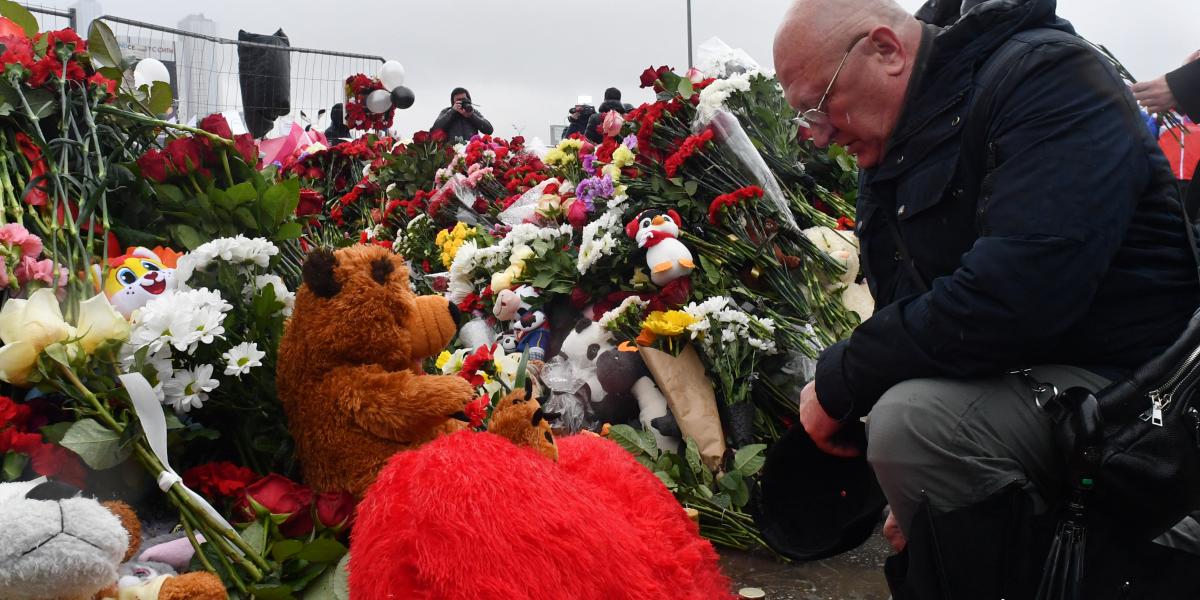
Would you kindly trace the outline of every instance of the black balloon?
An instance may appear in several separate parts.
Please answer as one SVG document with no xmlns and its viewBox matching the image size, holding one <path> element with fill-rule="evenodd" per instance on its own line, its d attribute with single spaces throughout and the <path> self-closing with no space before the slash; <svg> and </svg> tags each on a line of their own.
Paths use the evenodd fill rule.
<svg viewBox="0 0 1200 600">
<path fill-rule="evenodd" d="M 398 109 L 406 109 L 412 106 L 415 101 L 415 96 L 412 90 L 402 85 L 395 88 L 391 91 L 392 104 Z"/>
</svg>

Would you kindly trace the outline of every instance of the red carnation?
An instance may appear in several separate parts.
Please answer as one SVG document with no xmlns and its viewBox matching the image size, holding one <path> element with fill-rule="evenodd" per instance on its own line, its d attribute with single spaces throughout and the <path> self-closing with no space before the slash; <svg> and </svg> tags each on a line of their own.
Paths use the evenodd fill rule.
<svg viewBox="0 0 1200 600">
<path fill-rule="evenodd" d="M 856 225 L 854 220 L 844 216 L 838 218 L 837 223 L 837 229 L 840 230 L 851 231 L 855 229 Z"/>
<path fill-rule="evenodd" d="M 104 76 L 97 72 L 87 79 L 88 84 L 95 88 L 103 90 L 107 97 L 116 95 L 117 87 L 117 82 Z"/>
<path fill-rule="evenodd" d="M 478 396 L 480 397 L 464 406 L 464 412 L 470 420 L 470 427 L 475 428 L 479 427 L 486 417 L 486 410 L 490 403 L 490 398 L 486 394 Z"/>
<path fill-rule="evenodd" d="M 194 467 L 184 472 L 182 477 L 185 484 L 197 492 L 210 498 L 233 498 L 245 490 L 246 486 L 255 481 L 259 477 L 251 470 L 229 462 L 213 462 Z"/>
<path fill-rule="evenodd" d="M 7 428 L 0 431 L 0 453 L 13 451 L 25 454 L 29 454 L 40 445 L 42 444 L 42 439 L 41 434 L 20 432 L 13 428 Z"/>
<path fill-rule="evenodd" d="M 164 183 L 170 174 L 170 163 L 167 155 L 157 149 L 152 148 L 138 158 L 137 163 L 142 175 L 158 183 Z"/>
<path fill-rule="evenodd" d="M 81 52 L 86 51 L 86 43 L 77 34 L 73 29 L 67 28 L 46 32 L 38 35 L 36 39 L 40 40 L 44 37 L 47 41 L 47 46 L 48 50 L 54 50 L 60 42 L 65 45 L 74 45 L 74 52 Z"/>
<path fill-rule="evenodd" d="M 49 53 L 30 67 L 31 73 L 29 84 L 33 88 L 43 87 L 51 77 L 58 79 L 63 76 L 64 66 L 54 53 Z M 69 60 L 66 66 L 66 79 L 73 81 L 83 81 L 87 75 L 77 61 Z"/>
<path fill-rule="evenodd" d="M 8 426 L 23 426 L 28 420 L 32 412 L 28 405 L 16 403 L 6 396 L 0 396 L 0 428 Z"/>
<path fill-rule="evenodd" d="M 33 58 L 33 51 L 31 41 L 26 37 L 14 35 L 7 35 L 0 38 L 0 44 L 3 44 L 5 48 L 3 54 L 0 54 L 0 65 L 4 65 L 6 69 L 8 65 L 18 64 L 26 69 L 30 69 L 34 63 Z"/>
<path fill-rule="evenodd" d="M 759 186 L 747 186 L 730 193 L 721 195 L 714 199 L 710 204 L 708 212 L 708 221 L 714 225 L 718 223 L 718 217 L 725 208 L 736 206 L 739 202 L 753 198 L 761 198 L 764 192 Z"/>
<path fill-rule="evenodd" d="M 317 522 L 323 527 L 339 531 L 345 529 L 350 523 L 355 507 L 355 501 L 353 496 L 347 492 L 327 492 L 316 495 L 315 504 Z"/>
<path fill-rule="evenodd" d="M 218 113 L 208 115 L 201 120 L 198 125 L 200 129 L 226 139 L 233 139 L 233 134 L 227 121 L 223 115 Z"/>
</svg>

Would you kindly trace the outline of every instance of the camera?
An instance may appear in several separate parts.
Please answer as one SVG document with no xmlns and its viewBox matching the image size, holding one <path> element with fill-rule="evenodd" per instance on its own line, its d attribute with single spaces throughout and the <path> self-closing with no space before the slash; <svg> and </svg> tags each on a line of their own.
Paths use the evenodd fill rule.
<svg viewBox="0 0 1200 600">
<path fill-rule="evenodd" d="M 464 99 L 460 101 L 460 108 L 465 111 L 472 111 L 472 103 L 470 99 Z"/>
</svg>

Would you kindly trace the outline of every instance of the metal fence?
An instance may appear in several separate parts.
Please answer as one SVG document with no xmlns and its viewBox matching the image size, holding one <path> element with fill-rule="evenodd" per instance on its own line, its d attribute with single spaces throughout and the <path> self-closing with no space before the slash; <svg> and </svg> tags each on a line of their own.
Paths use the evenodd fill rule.
<svg viewBox="0 0 1200 600">
<path fill-rule="evenodd" d="M 322 130 L 328 126 L 330 106 L 344 100 L 344 83 L 346 78 L 357 73 L 374 74 L 384 59 L 378 56 L 292 47 L 285 47 L 221 38 L 210 34 L 216 25 L 208 21 L 210 33 L 171 28 L 110 15 L 98 17 L 112 29 L 126 57 L 130 59 L 154 58 L 163 62 L 170 74 L 176 101 L 176 116 L 183 123 L 214 113 L 233 111 L 243 113 L 247 109 L 278 109 L 283 107 L 245 105 L 239 73 L 239 48 L 265 48 L 287 53 L 290 66 L 289 117 Z"/>
<path fill-rule="evenodd" d="M 74 8 L 60 9 L 34 4 L 21 3 L 25 8 L 30 11 L 37 20 L 41 31 L 52 30 L 57 30 L 67 28 L 75 28 L 76 18 L 76 12 Z"/>
</svg>

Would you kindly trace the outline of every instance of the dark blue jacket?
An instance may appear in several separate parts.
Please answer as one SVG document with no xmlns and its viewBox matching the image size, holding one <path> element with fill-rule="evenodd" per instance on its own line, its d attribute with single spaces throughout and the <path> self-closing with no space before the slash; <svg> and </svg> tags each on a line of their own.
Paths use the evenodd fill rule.
<svg viewBox="0 0 1200 600">
<path fill-rule="evenodd" d="M 1055 17 L 1056 0 L 976 0 L 960 18 L 958 3 L 939 0 L 916 13 L 919 19 L 944 27 L 933 39 L 923 75 L 910 95 L 882 163 L 862 174 L 857 217 L 865 272 L 878 309 L 850 338 L 827 349 L 818 362 L 815 391 L 829 415 L 839 419 L 862 417 L 893 384 L 918 377 L 992 377 L 1017 367 L 1042 364 L 1075 364 L 1112 376 L 1145 362 L 1176 338 L 1200 301 L 1200 287 L 1179 212 L 1177 192 L 1166 160 L 1144 125 L 1132 95 L 1108 62 L 1075 37 L 1056 32 L 1048 42 L 1032 30 L 1074 33 L 1069 23 Z M 1002 70 L 990 102 L 974 108 L 983 96 L 973 85 L 988 57 L 1015 35 L 1029 39 Z M 911 255 L 911 268 L 906 264 L 900 243 Z"/>
</svg>

